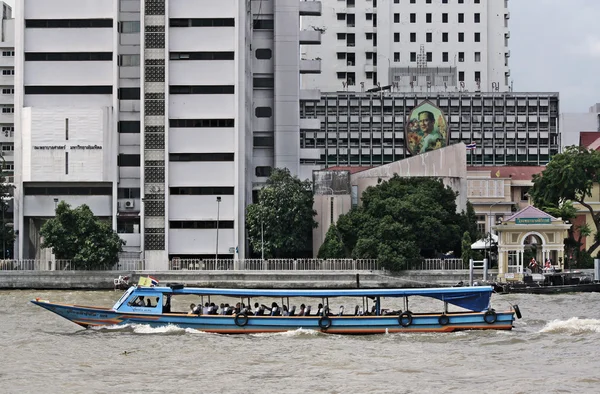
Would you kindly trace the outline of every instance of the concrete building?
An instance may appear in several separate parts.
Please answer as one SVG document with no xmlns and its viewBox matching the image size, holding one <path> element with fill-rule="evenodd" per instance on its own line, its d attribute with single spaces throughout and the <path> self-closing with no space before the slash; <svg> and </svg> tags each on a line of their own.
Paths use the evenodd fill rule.
<svg viewBox="0 0 600 394">
<path fill-rule="evenodd" d="M 145 259 L 147 269 L 167 268 L 169 258 L 245 258 L 245 206 L 251 202 L 252 190 L 266 180 L 272 166 L 289 166 L 295 174 L 299 172 L 299 130 L 300 72 L 319 72 L 319 64 L 299 61 L 299 43 L 319 42 L 318 34 L 300 32 L 300 14 L 318 15 L 320 2 L 211 0 L 123 0 L 99 2 L 95 0 L 17 0 L 15 112 L 18 132 L 16 140 L 16 258 L 49 259 L 51 253 L 40 248 L 39 230 L 46 219 L 53 216 L 56 204 L 63 200 L 73 205 L 88 204 L 96 215 L 109 221 L 127 243 L 124 257 Z M 308 99 L 318 100 L 319 92 L 308 92 Z"/>
<path fill-rule="evenodd" d="M 561 148 L 574 145 L 580 145 L 580 132 L 595 132 L 600 131 L 600 104 L 595 104 L 589 108 L 589 112 L 575 113 L 560 113 L 560 120 Z"/>
<path fill-rule="evenodd" d="M 0 68 L 1 72 L 0 79 L 0 128 L 1 126 L 0 140 L 2 164 L 3 172 L 8 182 L 13 182 L 14 164 L 14 75 L 15 72 L 14 67 L 15 52 L 14 45 L 14 19 L 12 19 L 12 8 L 3 2 L 0 2 L 1 13 L 0 26 L 0 50 L 1 54 L 0 61 Z"/>
<path fill-rule="evenodd" d="M 475 142 L 477 147 L 468 154 L 468 165 L 516 165 L 522 163 L 541 165 L 547 164 L 551 156 L 559 151 L 559 129 L 558 125 L 559 101 L 558 93 L 445 93 L 419 94 L 382 92 L 366 93 L 340 92 L 336 93 L 323 93 L 319 102 L 301 104 L 301 116 L 320 120 L 319 130 L 301 130 L 301 164 L 309 166 L 377 166 L 400 160 L 409 156 L 406 146 L 405 137 L 406 120 L 409 113 L 422 102 L 429 101 L 441 109 L 448 119 L 449 144 L 460 142 L 468 144 Z"/>
<path fill-rule="evenodd" d="M 395 91 L 410 92 L 498 91 L 503 92 L 511 90 L 510 72 L 508 62 L 510 55 L 508 44 L 510 38 L 508 0 L 351 0 L 325 0 L 322 18 L 305 18 L 305 27 L 322 33 L 322 45 L 318 47 L 307 47 L 302 49 L 302 55 L 308 59 L 320 58 L 322 65 L 322 74 L 303 78 L 304 87 L 319 88 L 324 91 L 364 91 L 379 85 L 392 85 Z"/>
</svg>

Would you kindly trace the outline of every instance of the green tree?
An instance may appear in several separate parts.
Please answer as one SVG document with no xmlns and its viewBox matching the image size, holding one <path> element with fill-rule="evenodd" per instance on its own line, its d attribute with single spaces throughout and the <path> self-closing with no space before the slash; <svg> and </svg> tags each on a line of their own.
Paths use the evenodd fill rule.
<svg viewBox="0 0 600 394">
<path fill-rule="evenodd" d="M 586 200 L 591 197 L 594 184 L 600 183 L 600 151 L 592 150 L 581 147 L 570 146 L 562 153 L 555 155 L 542 173 L 533 177 L 533 186 L 529 192 L 533 200 L 534 205 L 542 209 L 552 209 L 559 210 L 569 201 L 578 203 L 588 210 L 594 222 L 596 229 L 600 229 L 600 211 L 595 210 L 593 205 Z M 586 251 L 591 255 L 600 245 L 600 240 L 596 232 L 594 242 Z"/>
<path fill-rule="evenodd" d="M 343 243 L 341 237 L 335 224 L 332 224 L 329 229 L 326 235 L 324 242 L 321 246 L 318 252 L 318 258 L 323 259 L 333 259 L 342 258 L 346 257 Z"/>
<path fill-rule="evenodd" d="M 76 269 L 108 269 L 118 262 L 118 255 L 125 243 L 113 230 L 108 222 L 95 217 L 89 207 L 85 204 L 73 209 L 65 202 L 61 200 L 56 209 L 56 215 L 42 226 L 40 233 L 44 240 L 41 247 L 52 248 L 57 259 L 71 260 Z"/>
<path fill-rule="evenodd" d="M 450 251 L 461 251 L 461 235 L 466 222 L 466 214 L 460 215 L 456 213 L 456 193 L 437 179 L 429 178 L 402 178 L 396 175 L 389 180 L 367 189 L 362 196 L 363 204 L 338 218 L 337 225 L 338 236 L 336 242 L 341 241 L 345 257 L 378 259 L 383 267 L 395 271 L 409 268 L 412 264 L 420 261 L 421 256 L 432 257 Z M 323 245 L 323 249 L 328 250 L 329 246 Z M 324 242 L 332 242 L 331 239 Z"/>
<path fill-rule="evenodd" d="M 469 261 L 472 257 L 472 251 L 471 247 L 472 243 L 472 239 L 468 230 L 463 233 L 462 244 L 461 257 L 465 266 L 469 267 Z"/>
<path fill-rule="evenodd" d="M 246 225 L 250 244 L 254 252 L 260 254 L 262 245 L 261 230 L 264 241 L 264 258 L 280 258 L 294 257 L 312 250 L 312 229 L 318 226 L 314 218 L 317 212 L 312 209 L 314 201 L 311 182 L 307 180 L 302 181 L 297 177 L 292 175 L 288 169 L 274 169 L 265 186 L 259 192 L 259 202 L 247 206 L 246 219 Z"/>
</svg>

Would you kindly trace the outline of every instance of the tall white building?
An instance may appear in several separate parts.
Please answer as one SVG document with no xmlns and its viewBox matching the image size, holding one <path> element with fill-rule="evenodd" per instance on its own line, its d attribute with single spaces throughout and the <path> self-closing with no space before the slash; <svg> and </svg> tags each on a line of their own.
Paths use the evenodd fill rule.
<svg viewBox="0 0 600 394">
<path fill-rule="evenodd" d="M 300 72 L 319 72 L 319 63 L 302 63 L 298 56 L 300 41 L 318 43 L 318 35 L 300 32 L 300 14 L 319 14 L 320 2 L 306 5 L 298 0 L 262 1 L 214 0 L 16 0 L 16 67 L 15 82 L 16 155 L 15 228 L 18 232 L 15 258 L 50 259 L 50 251 L 41 249 L 39 231 L 44 221 L 54 215 L 55 204 L 63 200 L 75 206 L 88 203 L 95 215 L 108 219 L 126 242 L 127 257 L 146 259 L 146 269 L 166 269 L 169 258 L 245 258 L 245 208 L 252 200 L 252 191 L 265 182 L 272 166 L 289 167 L 295 175 L 299 172 Z M 312 99 L 319 101 L 319 92 L 312 92 Z"/>
<path fill-rule="evenodd" d="M 0 136 L 1 156 L 3 171 L 7 181 L 12 182 L 14 167 L 14 59 L 15 52 L 14 45 L 14 20 L 12 19 L 12 8 L 3 2 L 0 2 L 0 10 L 2 14 L 0 16 L 0 72 L 0 128 Z"/>
<path fill-rule="evenodd" d="M 322 18 L 305 18 L 305 28 L 322 32 L 322 46 L 302 48 L 302 55 L 308 59 L 321 59 L 323 73 L 303 78 L 303 87 L 317 87 L 324 91 L 365 91 L 378 86 L 392 85 L 392 90 L 402 92 L 509 91 L 511 82 L 508 61 L 510 54 L 508 43 L 510 35 L 508 25 L 510 14 L 508 10 L 508 0 L 324 0 Z"/>
</svg>

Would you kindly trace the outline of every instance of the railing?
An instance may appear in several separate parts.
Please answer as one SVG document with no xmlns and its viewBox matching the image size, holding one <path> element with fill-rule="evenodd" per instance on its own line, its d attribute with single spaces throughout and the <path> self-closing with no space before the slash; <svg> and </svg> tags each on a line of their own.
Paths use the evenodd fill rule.
<svg viewBox="0 0 600 394">
<path fill-rule="evenodd" d="M 25 260 L 0 260 L 0 271 L 64 271 L 85 270 L 88 268 L 78 267 L 69 260 L 43 260 L 27 259 Z M 123 270 L 132 271 L 145 269 L 145 264 L 143 260 L 134 260 L 122 259 L 115 265 L 108 267 L 93 268 L 92 270 Z"/>
<path fill-rule="evenodd" d="M 452 258 L 450 259 L 425 259 L 421 262 L 413 265 L 411 269 L 418 270 L 459 270 L 468 269 L 468 265 L 464 264 L 462 259 Z"/>
<path fill-rule="evenodd" d="M 266 260 L 256 259 L 234 260 L 221 260 L 208 259 L 204 260 L 186 259 L 174 259 L 169 262 L 169 270 L 233 270 L 235 269 L 247 271 L 267 271 L 278 270 L 289 271 L 314 270 L 321 271 L 325 270 L 332 271 L 365 270 L 379 270 L 379 266 L 377 260 L 373 259 L 360 259 L 356 260 L 348 259 L 331 259 L 327 260 L 317 259 L 272 259 Z"/>
</svg>

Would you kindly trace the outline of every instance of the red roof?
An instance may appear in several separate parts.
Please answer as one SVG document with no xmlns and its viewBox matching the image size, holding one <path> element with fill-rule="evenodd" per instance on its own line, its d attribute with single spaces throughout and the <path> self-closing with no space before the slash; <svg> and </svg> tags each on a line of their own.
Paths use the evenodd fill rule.
<svg viewBox="0 0 600 394">
<path fill-rule="evenodd" d="M 353 174 L 363 171 L 373 168 L 374 167 L 362 166 L 336 166 L 332 167 L 329 167 L 323 170 L 338 171 L 348 171 L 351 173 L 349 174 Z"/>
<path fill-rule="evenodd" d="M 514 180 L 532 180 L 533 175 L 541 173 L 545 168 L 544 166 L 468 166 L 466 171 L 490 171 L 492 177 L 505 178 L 510 178 Z"/>
<path fill-rule="evenodd" d="M 580 132 L 580 146 L 582 146 L 586 148 L 596 150 L 600 150 L 600 132 Z"/>
</svg>

